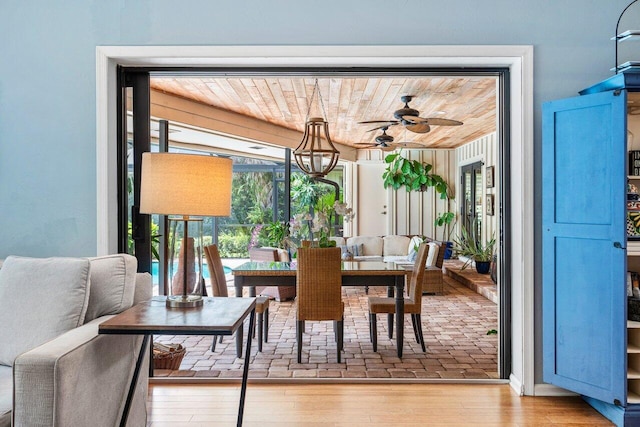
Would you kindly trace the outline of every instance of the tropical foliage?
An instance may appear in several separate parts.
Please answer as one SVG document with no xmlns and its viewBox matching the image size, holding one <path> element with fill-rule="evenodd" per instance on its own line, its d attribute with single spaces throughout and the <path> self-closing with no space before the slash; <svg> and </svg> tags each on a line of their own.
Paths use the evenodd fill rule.
<svg viewBox="0 0 640 427">
<path fill-rule="evenodd" d="M 436 174 L 431 173 L 433 166 L 427 163 L 422 163 L 416 160 L 410 160 L 402 155 L 398 152 L 386 156 L 384 160 L 387 166 L 383 174 L 383 180 L 384 188 L 391 187 L 396 190 L 404 186 L 407 192 L 414 191 L 425 191 L 432 187 L 439 194 L 441 199 L 447 199 L 447 184 L 441 176 Z"/>
</svg>

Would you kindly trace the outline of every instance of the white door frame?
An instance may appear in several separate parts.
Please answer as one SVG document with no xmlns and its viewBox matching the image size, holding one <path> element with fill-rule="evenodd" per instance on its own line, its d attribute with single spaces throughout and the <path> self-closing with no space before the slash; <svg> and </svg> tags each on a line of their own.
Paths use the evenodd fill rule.
<svg viewBox="0 0 640 427">
<path fill-rule="evenodd" d="M 97 46 L 96 51 L 97 115 L 96 167 L 97 177 L 97 255 L 117 252 L 117 179 L 116 144 L 117 138 L 116 71 L 117 65 L 146 66 L 285 67 L 476 67 L 507 67 L 510 71 L 510 122 L 512 254 L 512 372 L 510 376 L 511 386 L 520 394 L 534 395 L 534 236 L 533 215 L 533 46 L 505 46 Z"/>
</svg>

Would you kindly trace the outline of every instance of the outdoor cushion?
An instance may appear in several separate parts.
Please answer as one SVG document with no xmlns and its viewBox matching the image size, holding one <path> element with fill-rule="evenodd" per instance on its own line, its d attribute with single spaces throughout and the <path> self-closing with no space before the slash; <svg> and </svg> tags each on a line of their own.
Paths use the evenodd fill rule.
<svg viewBox="0 0 640 427">
<path fill-rule="evenodd" d="M 115 254 L 101 257 L 90 258 L 91 268 L 89 302 L 85 319 L 85 323 L 104 315 L 119 313 L 133 304 L 137 265 L 137 260 L 134 256 L 126 254 Z"/>
<path fill-rule="evenodd" d="M 409 262 L 408 257 L 407 255 L 398 255 L 396 256 L 387 256 L 383 257 L 383 261 L 386 262 L 391 262 L 400 263 L 404 264 Z"/>
<path fill-rule="evenodd" d="M 363 246 L 363 253 L 360 255 L 369 256 L 382 256 L 383 250 L 383 238 L 376 236 L 357 236 L 348 238 L 346 244 L 350 246 L 362 244 Z"/>
<path fill-rule="evenodd" d="M 440 245 L 436 242 L 430 242 L 428 243 L 429 247 L 429 250 L 427 258 L 426 265 L 427 267 L 431 267 L 435 265 L 436 260 L 437 260 L 440 247 Z"/>
<path fill-rule="evenodd" d="M 398 256 L 407 254 L 407 247 L 410 241 L 410 238 L 406 236 L 395 235 L 383 236 L 383 256 Z"/>
<path fill-rule="evenodd" d="M 45 258 L 41 259 L 11 256 L 6 259 L 0 272 L 0 343 L 0 364 L 11 366 L 18 355 L 83 324 L 85 317 L 89 296 L 90 261 L 85 258 Z"/>
</svg>

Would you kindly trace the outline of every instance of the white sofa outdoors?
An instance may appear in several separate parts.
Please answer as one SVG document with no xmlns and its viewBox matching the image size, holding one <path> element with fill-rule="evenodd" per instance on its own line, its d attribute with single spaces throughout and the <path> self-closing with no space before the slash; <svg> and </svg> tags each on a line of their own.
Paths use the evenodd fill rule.
<svg viewBox="0 0 640 427">
<path fill-rule="evenodd" d="M 0 330 L 0 427 L 17 426 L 89 426 L 94 427 L 118 425 L 142 340 L 142 336 L 126 335 L 98 335 L 98 324 L 139 302 L 150 299 L 152 295 L 151 275 L 137 272 L 137 260 L 130 255 L 118 254 L 94 258 L 29 258 L 10 256 L 0 266 L 0 321 L 3 326 Z M 128 422 L 130 426 L 146 426 L 146 406 L 149 357 L 145 359 L 137 384 Z"/>
<path fill-rule="evenodd" d="M 430 257 L 427 261 L 428 266 L 434 265 L 434 263 L 437 258 L 440 246 L 439 242 L 432 242 L 429 238 L 417 236 L 412 237 L 401 235 L 391 235 L 387 236 L 365 236 L 343 237 L 332 237 L 331 239 L 335 241 L 337 246 L 341 247 L 343 253 L 348 252 L 352 254 L 357 261 L 367 261 L 400 262 L 404 263 L 413 261 L 414 254 L 416 254 L 419 244 L 425 241 L 430 242 Z"/>
<path fill-rule="evenodd" d="M 429 250 L 423 284 L 423 293 L 443 293 L 443 274 L 442 269 L 445 251 L 444 245 L 440 242 L 432 240 L 426 237 L 417 236 L 389 235 L 387 236 L 366 236 L 342 237 L 332 237 L 337 246 L 341 247 L 343 255 L 349 251 L 355 261 L 375 261 L 392 262 L 405 265 L 413 264 L 419 244 L 425 241 L 429 243 Z"/>
</svg>

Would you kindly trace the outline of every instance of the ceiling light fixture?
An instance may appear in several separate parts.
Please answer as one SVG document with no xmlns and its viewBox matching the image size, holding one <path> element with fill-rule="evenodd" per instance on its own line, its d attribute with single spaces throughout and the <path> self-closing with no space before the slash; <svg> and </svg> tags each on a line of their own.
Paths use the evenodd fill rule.
<svg viewBox="0 0 640 427">
<path fill-rule="evenodd" d="M 339 156 L 339 152 L 332 143 L 329 133 L 325 110 L 317 79 L 316 78 L 313 90 L 309 103 L 305 123 L 305 129 L 301 142 L 294 152 L 294 158 L 299 168 L 308 175 L 315 178 L 320 178 L 325 176 L 336 166 Z M 322 117 L 309 117 L 316 91 L 322 112 Z"/>
</svg>

